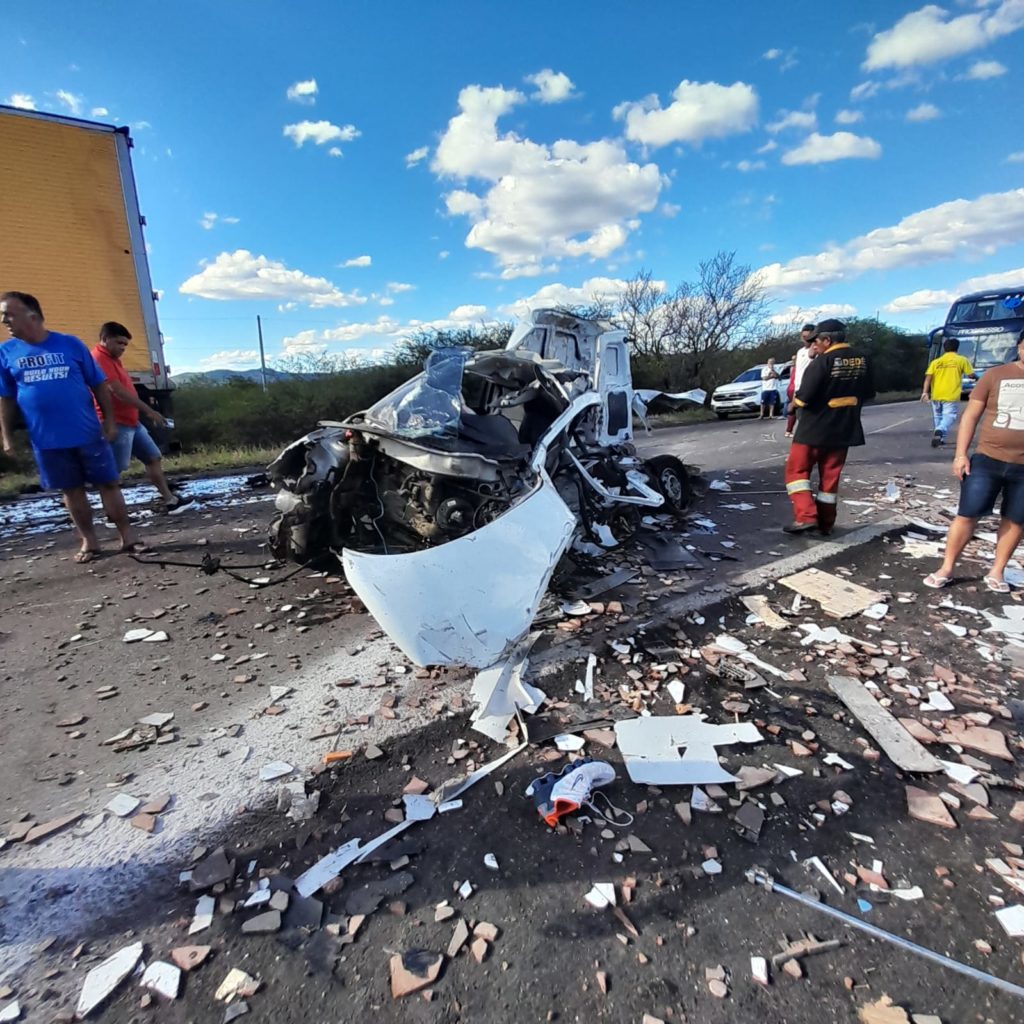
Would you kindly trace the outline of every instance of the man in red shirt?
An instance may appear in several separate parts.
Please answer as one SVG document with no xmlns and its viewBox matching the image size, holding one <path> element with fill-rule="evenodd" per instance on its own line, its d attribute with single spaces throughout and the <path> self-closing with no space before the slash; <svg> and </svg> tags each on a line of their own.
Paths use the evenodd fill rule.
<svg viewBox="0 0 1024 1024">
<path fill-rule="evenodd" d="M 121 362 L 121 358 L 131 339 L 128 329 L 121 324 L 111 321 L 103 324 L 99 332 L 99 342 L 92 350 L 92 356 L 104 374 L 113 399 L 115 420 L 118 430 L 117 438 L 111 442 L 118 470 L 121 474 L 127 469 L 133 454 L 145 466 L 147 477 L 163 498 L 168 514 L 175 515 L 185 510 L 194 503 L 194 499 L 180 496 L 170 490 L 162 469 L 161 452 L 140 420 L 140 413 L 146 414 L 157 426 L 166 426 L 165 418 L 141 400 Z"/>
</svg>

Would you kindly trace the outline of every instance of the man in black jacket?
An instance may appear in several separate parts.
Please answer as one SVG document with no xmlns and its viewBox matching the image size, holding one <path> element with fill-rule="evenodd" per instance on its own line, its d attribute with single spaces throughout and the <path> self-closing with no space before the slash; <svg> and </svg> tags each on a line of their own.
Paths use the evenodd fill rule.
<svg viewBox="0 0 1024 1024">
<path fill-rule="evenodd" d="M 876 397 L 872 371 L 868 357 L 851 348 L 845 341 L 845 324 L 829 318 L 816 326 L 814 342 L 820 352 L 807 368 L 793 402 L 801 411 L 794 440 L 786 463 L 784 479 L 794 511 L 794 521 L 783 529 L 788 533 L 800 533 L 817 528 L 824 536 L 832 532 L 836 518 L 839 481 L 849 448 L 865 444 L 861 415 L 864 403 Z M 819 476 L 818 495 L 813 494 L 810 475 L 816 465 Z"/>
</svg>

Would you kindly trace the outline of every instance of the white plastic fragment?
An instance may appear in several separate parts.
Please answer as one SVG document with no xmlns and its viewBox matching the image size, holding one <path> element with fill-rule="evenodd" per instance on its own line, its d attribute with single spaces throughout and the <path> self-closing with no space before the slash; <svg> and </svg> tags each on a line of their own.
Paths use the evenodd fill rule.
<svg viewBox="0 0 1024 1024">
<path fill-rule="evenodd" d="M 127 631 L 123 636 L 123 642 L 128 643 L 132 643 L 141 641 L 152 635 L 154 631 L 147 628 L 135 628 Z"/>
<path fill-rule="evenodd" d="M 706 875 L 717 875 L 722 873 L 722 865 L 717 859 L 708 859 L 703 862 L 701 866 Z"/>
<path fill-rule="evenodd" d="M 1024 905 L 1012 905 L 996 911 L 995 916 L 1008 935 L 1013 938 L 1024 938 Z"/>
<path fill-rule="evenodd" d="M 962 785 L 968 785 L 976 779 L 979 773 L 976 769 L 962 763 L 946 761 L 940 759 L 939 763 L 942 767 L 943 772 L 952 780 Z"/>
<path fill-rule="evenodd" d="M 954 711 L 954 706 L 951 701 L 939 690 L 931 690 L 928 695 L 928 699 L 920 705 L 922 710 L 945 712 Z"/>
<path fill-rule="evenodd" d="M 829 752 L 823 759 L 823 763 L 826 765 L 839 767 L 845 770 L 852 770 L 854 766 L 845 760 L 839 755 L 833 752 Z"/>
<path fill-rule="evenodd" d="M 294 770 L 294 766 L 282 761 L 275 761 L 262 766 L 259 772 L 259 777 L 262 782 L 271 781 L 289 774 Z"/>
<path fill-rule="evenodd" d="M 462 899 L 468 899 L 474 891 L 474 887 L 468 879 L 462 883 L 458 890 L 458 893 Z"/>
<path fill-rule="evenodd" d="M 497 859 L 493 853 L 486 853 L 483 859 L 484 865 L 490 870 L 495 872 L 499 870 L 499 865 Z"/>
<path fill-rule="evenodd" d="M 445 801 L 438 805 L 438 813 L 448 813 L 452 811 L 458 810 L 463 807 L 463 801 L 460 799 L 452 799 L 454 800 Z"/>
<path fill-rule="evenodd" d="M 216 903 L 214 897 L 203 895 L 197 902 L 195 913 L 187 934 L 192 935 L 209 928 L 212 924 Z"/>
<path fill-rule="evenodd" d="M 104 809 L 117 816 L 124 818 L 132 815 L 141 804 L 140 799 L 125 793 L 117 793 L 106 805 Z"/>
<path fill-rule="evenodd" d="M 9 1024 L 16 1021 L 20 1018 L 21 1012 L 20 1005 L 17 999 L 5 1006 L 0 1012 L 0 1024 Z"/>
<path fill-rule="evenodd" d="M 575 601 L 566 601 L 561 603 L 559 607 L 564 614 L 572 616 L 583 616 L 588 615 L 592 612 L 589 603 L 583 600 L 577 600 Z"/>
<path fill-rule="evenodd" d="M 631 780 L 637 783 L 658 785 L 736 782 L 736 777 L 722 767 L 714 748 L 719 745 L 760 743 L 763 737 L 752 723 L 709 724 L 702 713 L 683 715 L 639 717 L 618 722 L 615 726 L 616 740 Z"/>
<path fill-rule="evenodd" d="M 179 992 L 181 976 L 181 970 L 177 966 L 161 961 L 155 961 L 147 966 L 140 983 L 141 987 L 148 989 L 167 1000 L 172 1000 L 177 998 Z"/>
<path fill-rule="evenodd" d="M 616 897 L 614 883 L 595 883 L 590 891 L 584 895 L 585 900 L 597 909 L 605 909 L 616 904 Z"/>
<path fill-rule="evenodd" d="M 580 736 L 573 734 L 560 734 L 554 737 L 554 742 L 558 750 L 564 752 L 575 752 L 581 750 L 585 744 L 585 740 Z"/>
<path fill-rule="evenodd" d="M 751 964 L 751 974 L 754 981 L 765 986 L 769 985 L 768 963 L 766 958 L 757 956 L 751 956 L 750 960 Z"/>
<path fill-rule="evenodd" d="M 813 867 L 819 872 L 840 895 L 845 895 L 843 889 L 832 874 L 821 860 L 819 856 L 815 855 L 805 860 L 804 863 Z"/>
<path fill-rule="evenodd" d="M 148 643 L 161 642 L 169 641 L 169 635 L 164 631 L 156 631 L 154 632 L 150 632 L 149 635 L 142 638 L 142 642 Z"/>
<path fill-rule="evenodd" d="M 673 680 L 668 683 L 667 688 L 671 698 L 676 705 L 683 704 L 685 695 L 685 685 L 681 682 L 677 680 Z"/>
<path fill-rule="evenodd" d="M 85 979 L 75 1011 L 76 1018 L 83 1019 L 100 1006 L 134 970 L 143 955 L 143 942 L 137 942 L 116 952 L 90 971 Z"/>
<path fill-rule="evenodd" d="M 890 890 L 890 894 L 894 897 L 904 901 L 915 901 L 924 898 L 924 893 L 920 886 L 914 886 L 906 889 L 894 889 Z"/>
</svg>

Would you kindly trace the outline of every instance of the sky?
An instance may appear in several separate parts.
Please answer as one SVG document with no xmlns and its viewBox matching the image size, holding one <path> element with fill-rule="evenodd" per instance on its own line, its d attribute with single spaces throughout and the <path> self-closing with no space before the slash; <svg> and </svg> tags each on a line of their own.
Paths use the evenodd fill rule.
<svg viewBox="0 0 1024 1024">
<path fill-rule="evenodd" d="M 518 317 L 531 306 L 614 300 L 628 278 L 645 269 L 671 290 L 721 249 L 761 275 L 779 328 L 826 317 L 874 316 L 912 331 L 937 326 L 957 293 L 1005 282 L 1024 286 L 1024 141 L 1018 114 L 1024 92 L 1024 0 L 962 0 L 941 5 L 869 0 L 840 5 L 815 2 L 703 4 L 648 0 L 642 5 L 517 0 L 515 4 L 234 0 L 86 4 L 43 0 L 6 21 L 0 102 L 131 127 L 135 171 L 167 360 L 174 372 L 258 366 L 256 316 L 263 320 L 267 357 L 319 352 L 373 360 L 417 328 L 473 325 Z"/>
</svg>

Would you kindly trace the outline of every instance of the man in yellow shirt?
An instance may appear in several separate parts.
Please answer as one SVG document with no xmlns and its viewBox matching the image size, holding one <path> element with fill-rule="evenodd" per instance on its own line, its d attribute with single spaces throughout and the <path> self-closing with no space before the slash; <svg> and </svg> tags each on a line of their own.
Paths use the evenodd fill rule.
<svg viewBox="0 0 1024 1024">
<path fill-rule="evenodd" d="M 947 434 L 956 424 L 964 376 L 978 378 L 969 361 L 958 354 L 959 340 L 955 338 L 946 338 L 943 343 L 943 355 L 928 364 L 924 380 L 921 401 L 932 403 L 934 429 L 931 442 L 932 447 L 938 447 L 944 444 Z"/>
</svg>

